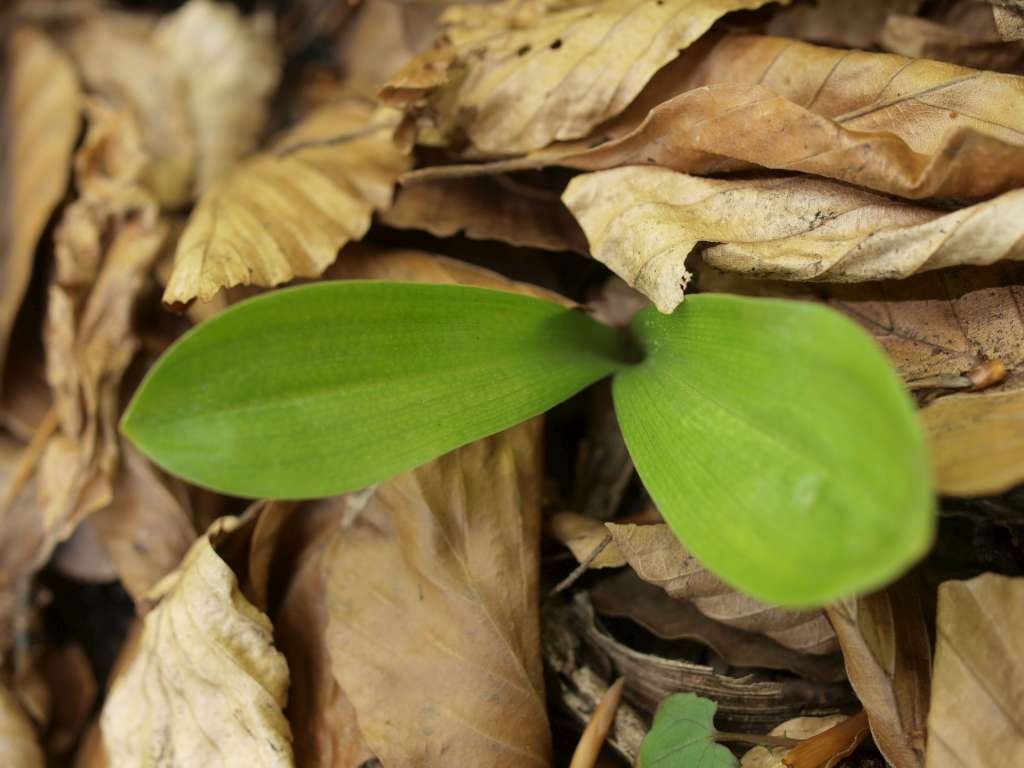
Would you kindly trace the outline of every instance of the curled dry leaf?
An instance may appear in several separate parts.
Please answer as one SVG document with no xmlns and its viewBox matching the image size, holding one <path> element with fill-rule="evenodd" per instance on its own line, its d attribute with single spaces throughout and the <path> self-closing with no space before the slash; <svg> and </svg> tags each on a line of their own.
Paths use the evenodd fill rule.
<svg viewBox="0 0 1024 768">
<path fill-rule="evenodd" d="M 109 694 L 101 716 L 102 739 L 112 766 L 166 765 L 293 766 L 290 729 L 282 711 L 287 697 L 288 671 L 284 657 L 274 648 L 271 621 L 241 595 L 234 573 L 214 550 L 210 540 L 238 523 L 235 518 L 223 518 L 197 540 L 177 570 L 162 581 L 151 594 L 161 602 L 145 617 L 138 649 L 117 678 Z"/>
<path fill-rule="evenodd" d="M 514 245 L 557 251 L 586 252 L 586 241 L 578 225 L 560 201 L 556 192 L 523 185 L 505 176 L 428 180 L 399 188 L 392 206 L 380 215 L 381 223 L 401 229 L 423 229 L 438 237 L 448 237 L 461 233 L 472 239 L 501 241 Z"/>
<path fill-rule="evenodd" d="M 645 0 L 639 4 L 616 0 L 575 0 L 566 4 L 544 0 L 528 3 L 507 0 L 492 6 L 452 6 L 440 17 L 446 35 L 395 75 L 381 93 L 384 101 L 426 119 L 421 141 L 444 144 L 465 136 L 483 152 L 506 154 L 536 150 L 556 140 L 576 139 L 589 133 L 596 125 L 624 110 L 659 69 L 702 35 L 721 16 L 732 11 L 761 7 L 767 0 Z"/>
<path fill-rule="evenodd" d="M 0 216 L 0 234 L 3 244 L 0 248 L 0 379 L 14 321 L 30 279 L 37 241 L 58 202 L 62 199 L 68 184 L 71 154 L 79 131 L 79 88 L 73 68 L 66 56 L 40 31 L 30 27 L 15 29 L 5 42 L 6 81 L 3 93 L 3 123 L 0 129 L 3 142 L 0 189 L 3 212 Z"/>
<path fill-rule="evenodd" d="M 895 14 L 911 14 L 916 12 L 923 0 L 862 0 L 855 5 L 843 0 L 819 0 L 814 4 L 798 4 L 780 11 L 769 20 L 766 26 L 767 32 L 774 36 L 793 38 L 851 48 L 869 48 L 878 42 L 878 36 L 888 19 Z"/>
<path fill-rule="evenodd" d="M 982 36 L 924 18 L 902 15 L 892 15 L 887 19 L 879 39 L 880 44 L 887 50 L 911 58 L 921 58 L 934 59 L 974 68 L 1019 74 L 1024 66 L 1024 45 L 1019 41 L 1005 41 L 996 35 Z"/>
<path fill-rule="evenodd" d="M 594 768 L 597 764 L 603 746 L 613 722 L 620 703 L 625 680 L 620 677 L 605 693 L 595 708 L 574 752 L 569 768 Z"/>
<path fill-rule="evenodd" d="M 738 629 L 763 634 L 785 647 L 805 653 L 826 654 L 836 650 L 836 637 L 822 611 L 792 611 L 766 605 L 735 590 L 702 566 L 689 554 L 666 524 L 642 525 L 607 523 L 607 527 L 619 552 L 642 579 L 660 587 L 672 597 L 687 599 L 705 616 Z"/>
<path fill-rule="evenodd" d="M 594 257 L 608 265 L 628 283 L 650 297 L 662 312 L 671 312 L 683 298 L 683 289 L 690 276 L 684 260 L 699 242 L 720 243 L 704 251 L 705 261 L 720 269 L 787 280 L 846 282 L 901 278 L 916 272 L 961 264 L 984 265 L 1003 259 L 1024 259 L 1024 191 L 1012 191 L 974 206 L 944 214 L 831 182 L 799 176 L 736 181 L 702 178 L 655 167 L 632 166 L 579 176 L 570 183 L 563 198 L 586 232 Z"/>
<path fill-rule="evenodd" d="M 866 712 L 875 742 L 886 759 L 895 768 L 919 768 L 923 765 L 931 667 L 931 649 L 921 593 L 915 579 L 906 578 L 882 591 L 837 603 L 827 609 L 841 646 L 849 679 Z"/>
<path fill-rule="evenodd" d="M 935 664 L 928 732 L 927 768 L 942 768 L 968 765 L 979 768 L 1016 765 L 1024 761 L 1024 668 L 1019 649 L 1024 629 L 1024 579 L 984 574 L 968 581 L 949 581 L 939 586 Z"/>
<path fill-rule="evenodd" d="M 269 102 L 280 77 L 281 61 L 274 39 L 273 16 L 264 10 L 245 18 L 233 5 L 205 0 L 191 0 L 177 11 L 165 17 L 153 32 L 154 45 L 171 67 L 179 73 L 185 85 L 186 100 L 194 128 L 198 154 L 194 191 L 199 195 L 240 159 L 255 148 L 267 121 Z"/>
<path fill-rule="evenodd" d="M 620 567 L 626 564 L 626 560 L 611 541 L 611 535 L 601 522 L 571 511 L 563 511 L 552 516 L 545 524 L 546 533 L 567 547 L 579 563 L 587 562 L 589 568 L 598 569 Z"/>
<path fill-rule="evenodd" d="M 798 717 L 782 723 L 771 730 L 769 735 L 798 739 L 807 739 L 827 731 L 848 719 L 846 715 L 832 715 L 823 717 Z M 782 759 L 790 751 L 790 747 L 775 747 L 755 746 L 743 755 L 740 762 L 740 768 L 786 768 Z M 813 768 L 821 768 L 816 764 Z"/>
<path fill-rule="evenodd" d="M 540 467 L 540 422 L 536 420 L 457 450 L 380 486 L 351 528 L 335 532 L 324 563 L 329 617 L 327 635 L 335 676 L 355 708 L 363 737 L 385 765 L 448 766 L 452 765 L 549 766 L 550 742 L 541 669 L 538 606 Z"/>
<path fill-rule="evenodd" d="M 207 302 L 224 288 L 239 285 L 273 286 L 297 277 L 318 277 L 335 259 L 340 248 L 347 242 L 360 239 L 369 227 L 373 209 L 384 209 L 390 204 L 394 180 L 410 165 L 410 158 L 394 146 L 388 129 L 394 125 L 388 110 L 377 111 L 356 101 L 342 101 L 320 108 L 279 139 L 273 147 L 244 162 L 214 184 L 199 201 L 177 245 L 173 270 L 163 298 L 167 304 L 185 304 L 196 298 Z"/>
<path fill-rule="evenodd" d="M 31 721 L 21 708 L 14 695 L 4 686 L 0 684 L 0 752 L 6 764 L 20 768 L 42 768 L 45 764 L 43 752 L 37 740 L 36 733 Z"/>
</svg>

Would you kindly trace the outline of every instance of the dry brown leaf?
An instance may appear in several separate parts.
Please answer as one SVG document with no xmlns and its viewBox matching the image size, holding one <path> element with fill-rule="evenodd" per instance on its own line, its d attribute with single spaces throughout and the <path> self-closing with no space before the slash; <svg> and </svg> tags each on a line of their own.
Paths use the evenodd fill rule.
<svg viewBox="0 0 1024 768">
<path fill-rule="evenodd" d="M 310 504 L 302 510 L 299 552 L 291 578 L 274 621 L 276 642 L 288 661 L 291 680 L 287 713 L 293 731 L 296 765 L 332 768 L 361 768 L 375 757 L 361 735 L 353 706 L 335 679 L 327 636 L 328 616 L 325 576 L 331 545 L 331 532 L 350 515 L 349 497 L 337 497 Z"/>
<path fill-rule="evenodd" d="M 336 679 L 354 705 L 363 737 L 385 765 L 448 766 L 457 765 L 548 766 L 551 746 L 544 698 L 539 636 L 540 422 L 536 420 L 467 446 L 378 487 L 353 526 L 335 533 L 327 558 L 328 640 Z"/>
<path fill-rule="evenodd" d="M 1019 41 L 1005 41 L 996 35 L 982 36 L 928 19 L 911 16 L 893 15 L 887 19 L 878 41 L 886 50 L 911 58 L 925 58 L 943 61 L 974 68 L 1019 74 L 1024 66 L 1024 45 Z"/>
<path fill-rule="evenodd" d="M 190 0 L 177 11 L 163 18 L 153 33 L 153 44 L 170 67 L 179 73 L 186 89 L 186 100 L 192 120 L 198 153 L 194 193 L 202 194 L 240 159 L 255 148 L 267 121 L 269 102 L 280 78 L 281 62 L 275 41 L 273 16 L 264 10 L 244 18 L 233 5 L 205 0 Z"/>
<path fill-rule="evenodd" d="M 662 639 L 697 641 L 709 647 L 733 667 L 744 668 L 787 669 L 809 680 L 832 682 L 846 679 L 839 654 L 819 655 L 790 650 L 761 634 L 744 631 L 709 618 L 699 611 L 688 599 L 671 597 L 662 589 L 646 582 L 629 569 L 599 581 L 589 593 L 595 608 L 604 615 L 630 619 Z"/>
<path fill-rule="evenodd" d="M 41 32 L 31 27 L 20 27 L 5 40 L 6 80 L 3 95 L 3 122 L 0 132 L 3 142 L 3 155 L 0 159 L 0 199 L 4 208 L 0 218 L 0 349 L 0 380 L 3 372 L 10 334 L 30 278 L 37 242 L 55 207 L 64 195 L 68 184 L 71 155 L 79 130 L 80 93 L 74 71 L 66 56 Z"/>
<path fill-rule="evenodd" d="M 607 523 L 608 528 L 619 551 L 641 578 L 664 589 L 670 596 L 689 600 L 697 609 L 710 618 L 736 628 L 766 635 L 785 647 L 807 653 L 823 654 L 836 650 L 836 638 L 824 614 L 819 610 L 801 611 L 785 610 L 764 604 L 735 590 L 702 566 L 685 549 L 666 524 L 642 525 Z"/>
<path fill-rule="evenodd" d="M 632 166 L 575 177 L 562 197 L 587 234 L 593 255 L 652 300 L 662 312 L 671 312 L 679 303 L 690 276 L 684 260 L 699 242 L 721 243 L 705 250 L 703 258 L 717 268 L 754 276 L 789 280 L 845 282 L 903 278 L 915 272 L 962 264 L 987 265 L 1002 259 L 1024 259 L 1024 191 L 1011 191 L 991 200 L 945 214 L 825 180 L 797 176 L 740 180 L 707 179 L 654 167 Z"/>
<path fill-rule="evenodd" d="M 44 768 L 45 764 L 43 752 L 37 740 L 36 733 L 31 721 L 21 708 L 14 695 L 4 686 L 0 684 L 0 752 L 5 764 L 14 768 Z"/>
<path fill-rule="evenodd" d="M 1017 41 L 1024 40 L 1024 8 L 1018 6 L 1014 7 L 992 7 L 994 24 L 1001 38 L 1006 41 Z"/>
<path fill-rule="evenodd" d="M 555 514 L 545 522 L 545 532 L 568 548 L 579 563 L 587 562 L 589 568 L 596 569 L 621 567 L 627 562 L 611 539 L 611 535 L 601 522 L 575 512 L 565 511 Z"/>
<path fill-rule="evenodd" d="M 658 70 L 706 32 L 717 19 L 728 12 L 761 7 L 766 0 L 644 0 L 638 4 L 617 0 L 535 0 L 529 3 L 508 0 L 491 6 L 452 6 L 440 17 L 446 36 L 395 75 L 382 92 L 383 100 L 423 118 L 422 142 L 447 143 L 465 136 L 480 150 L 502 155 L 539 149 L 556 140 L 574 139 L 587 135 L 595 126 L 625 109 Z"/>
<path fill-rule="evenodd" d="M 923 0 L 860 0 L 856 3 L 851 3 L 847 0 L 818 0 L 812 4 L 801 3 L 780 11 L 769 20 L 765 31 L 774 36 L 793 38 L 850 48 L 869 48 L 878 42 L 879 33 L 890 17 L 895 14 L 911 14 L 916 12 Z"/>
<path fill-rule="evenodd" d="M 576 222 L 563 205 L 554 191 L 539 189 L 517 183 L 504 176 L 455 179 L 442 179 L 421 182 L 398 188 L 393 205 L 380 215 L 381 223 L 397 228 L 425 230 L 438 237 L 448 237 L 461 233 L 470 239 L 503 241 L 512 245 L 539 248 L 547 250 L 586 252 L 586 241 Z"/>
<path fill-rule="evenodd" d="M 1024 668 L 1020 653 L 1021 638 L 1024 633 L 1024 580 L 987 573 L 970 580 L 945 582 L 939 589 L 934 677 L 928 727 L 927 768 L 941 768 L 970 765 L 974 768 L 1000 768 L 1024 763 Z"/>
<path fill-rule="evenodd" d="M 783 758 L 783 763 L 786 768 L 834 768 L 846 757 L 852 754 L 864 741 L 869 732 L 868 720 L 865 712 L 861 712 L 824 731 L 810 736 L 790 750 Z"/>
<path fill-rule="evenodd" d="M 794 739 L 807 739 L 824 732 L 846 720 L 847 715 L 831 715 L 824 717 L 798 717 L 782 723 L 770 731 L 770 735 L 786 737 Z M 740 768 L 784 768 L 783 757 L 790 751 L 790 747 L 772 747 L 756 746 L 745 753 L 742 757 L 740 763 Z"/>
<path fill-rule="evenodd" d="M 320 108 L 280 138 L 272 148 L 243 162 L 213 185 L 199 201 L 177 245 L 173 271 L 163 297 L 167 304 L 185 304 L 196 298 L 207 302 L 226 286 L 245 285 L 273 286 L 297 277 L 318 277 L 335 259 L 340 248 L 347 242 L 360 239 L 369 227 L 372 212 L 389 206 L 396 177 L 410 166 L 410 158 L 395 147 L 390 137 L 391 114 L 354 101 L 342 101 Z"/>
<path fill-rule="evenodd" d="M 283 713 L 288 687 L 288 669 L 283 656 L 274 647 L 270 620 L 242 596 L 234 573 L 215 551 L 210 540 L 238 525 L 236 518 L 223 518 L 193 545 L 180 567 L 158 584 L 150 594 L 161 602 L 145 617 L 137 654 L 130 659 L 112 687 L 101 716 L 102 738 L 112 766 L 218 765 L 237 766 L 293 766 L 290 728 Z"/>
<path fill-rule="evenodd" d="M 58 648 L 47 648 L 42 660 L 42 672 L 52 703 L 45 740 L 47 752 L 52 755 L 67 755 L 73 749 L 92 715 L 99 691 L 89 658 L 82 646 L 73 642 Z"/>
<path fill-rule="evenodd" d="M 842 648 L 849 679 L 867 714 L 875 742 L 886 759 L 895 768 L 919 768 L 923 766 L 931 666 L 931 649 L 921 593 L 914 579 L 905 578 L 885 590 L 830 606 L 827 610 Z"/>
</svg>

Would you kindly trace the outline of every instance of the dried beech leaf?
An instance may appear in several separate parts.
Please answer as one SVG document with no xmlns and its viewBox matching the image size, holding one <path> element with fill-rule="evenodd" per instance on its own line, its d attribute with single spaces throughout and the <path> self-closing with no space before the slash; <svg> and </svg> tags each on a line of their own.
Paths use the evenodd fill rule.
<svg viewBox="0 0 1024 768">
<path fill-rule="evenodd" d="M 835 604 L 827 609 L 843 652 L 849 679 L 867 714 L 874 739 L 885 758 L 895 768 L 919 768 L 924 765 L 924 750 L 931 666 L 931 648 L 921 595 L 913 579 L 905 579 L 880 592 Z"/>
<path fill-rule="evenodd" d="M 275 43 L 273 17 L 266 11 L 243 17 L 233 5 L 205 0 L 191 0 L 175 12 L 163 18 L 153 33 L 153 42 L 170 66 L 179 72 L 186 87 L 186 99 L 195 130 L 198 158 L 194 192 L 201 194 L 241 158 L 255 148 L 266 123 L 270 100 L 280 77 L 280 56 Z"/>
<path fill-rule="evenodd" d="M 378 487 L 353 526 L 334 534 L 325 567 L 329 616 L 328 639 L 336 679 L 354 705 L 363 736 L 384 765 L 449 766 L 454 765 L 549 766 L 550 744 L 541 665 L 538 608 L 540 468 L 540 422 L 535 420 L 457 450 Z"/>
<path fill-rule="evenodd" d="M 1019 41 L 1004 41 L 999 36 L 984 37 L 924 18 L 900 15 L 892 15 L 887 19 L 878 41 L 886 50 L 911 58 L 923 58 L 934 59 L 974 68 L 1019 74 L 1024 64 L 1024 45 Z"/>
<path fill-rule="evenodd" d="M 4 42 L 7 74 L 3 95 L 2 156 L 0 198 L 3 202 L 3 212 L 0 216 L 0 348 L 0 379 L 14 321 L 30 279 L 37 242 L 55 207 L 64 195 L 68 184 L 72 150 L 79 132 L 79 89 L 73 68 L 67 58 L 42 32 L 30 27 L 20 27 Z"/>
<path fill-rule="evenodd" d="M 800 4 L 781 10 L 770 19 L 767 25 L 767 32 L 774 36 L 793 38 L 851 48 L 869 48 L 877 42 L 879 34 L 886 22 L 895 14 L 910 14 L 916 12 L 923 0 L 861 0 L 855 4 L 842 0 L 818 0 L 813 4 Z"/>
<path fill-rule="evenodd" d="M 794 739 L 807 739 L 826 731 L 846 720 L 847 715 L 831 715 L 824 717 L 801 717 L 786 721 L 771 730 L 769 735 L 786 737 Z M 782 758 L 790 751 L 790 747 L 774 747 L 756 746 L 745 753 L 740 760 L 740 768 L 786 768 Z"/>
<path fill-rule="evenodd" d="M 767 0 L 644 0 L 639 4 L 616 0 L 573 0 L 563 3 L 544 0 L 528 3 L 509 0 L 490 6 L 452 6 L 440 17 L 446 36 L 395 75 L 382 92 L 384 102 L 410 110 L 413 114 L 428 113 L 435 134 L 421 137 L 446 142 L 465 134 L 476 147 L 490 153 L 507 154 L 538 149 L 556 140 L 574 139 L 586 135 L 598 124 L 624 110 L 655 73 L 697 39 L 721 16 L 735 10 L 759 8 Z"/>
<path fill-rule="evenodd" d="M 41 768 L 45 766 L 44 754 L 38 742 L 32 722 L 22 709 L 15 697 L 5 686 L 0 685 L 0 752 L 5 764 L 14 768 Z"/>
<path fill-rule="evenodd" d="M 373 209 L 384 209 L 390 204 L 394 179 L 409 166 L 410 159 L 395 147 L 390 137 L 388 113 L 353 101 L 335 103 L 319 109 L 278 140 L 274 147 L 244 162 L 214 184 L 199 201 L 177 245 L 173 271 L 163 298 L 167 304 L 187 303 L 197 298 L 207 302 L 224 288 L 239 285 L 273 286 L 297 277 L 317 277 L 332 263 L 345 242 L 360 239 L 369 227 Z"/>
<path fill-rule="evenodd" d="M 824 613 L 818 610 L 793 611 L 770 606 L 738 592 L 702 566 L 686 550 L 667 524 L 643 525 L 607 523 L 607 527 L 620 553 L 641 578 L 664 589 L 670 596 L 689 600 L 697 609 L 710 618 L 736 628 L 766 635 L 785 647 L 806 653 L 823 654 L 836 650 L 836 638 Z"/>
<path fill-rule="evenodd" d="M 631 166 L 575 177 L 562 197 L 583 227 L 594 255 L 634 287 L 649 296 L 662 312 L 671 312 L 683 298 L 683 288 L 690 277 L 684 260 L 699 242 L 721 243 L 704 252 L 705 261 L 720 269 L 787 280 L 846 282 L 901 278 L 916 272 L 961 264 L 984 265 L 1003 259 L 1024 259 L 1024 192 L 1014 191 L 964 209 L 944 214 L 831 182 L 804 177 L 733 180 L 707 179 L 653 167 Z"/>
<path fill-rule="evenodd" d="M 402 229 L 423 229 L 438 237 L 448 237 L 461 233 L 472 239 L 501 241 L 514 245 L 557 251 L 586 252 L 586 241 L 576 222 L 558 198 L 557 193 L 517 184 L 505 177 L 442 179 L 417 183 L 399 188 L 392 206 L 381 214 L 380 221 L 386 225 Z"/>
<path fill-rule="evenodd" d="M 967 581 L 947 581 L 939 589 L 934 676 L 928 726 L 927 768 L 942 768 L 967 765 L 978 768 L 993 768 L 1021 764 L 1024 758 L 1024 670 L 1019 650 L 1024 624 L 1024 580 L 987 573 Z"/>
<path fill-rule="evenodd" d="M 548 534 L 568 548 L 578 562 L 588 562 L 588 567 L 596 569 L 620 567 L 626 564 L 626 560 L 611 541 L 611 535 L 601 522 L 574 512 L 567 511 L 557 513 L 548 520 L 545 527 Z"/>
<path fill-rule="evenodd" d="M 168 576 L 151 594 L 161 602 L 145 617 L 138 652 L 115 681 L 101 715 L 102 736 L 112 766 L 160 765 L 293 766 L 290 729 L 283 713 L 288 687 L 288 670 L 283 656 L 274 648 L 271 622 L 241 595 L 234 573 L 213 549 L 210 538 L 222 530 L 230 530 L 236 518 L 224 518 L 194 544 L 177 571 Z"/>
</svg>

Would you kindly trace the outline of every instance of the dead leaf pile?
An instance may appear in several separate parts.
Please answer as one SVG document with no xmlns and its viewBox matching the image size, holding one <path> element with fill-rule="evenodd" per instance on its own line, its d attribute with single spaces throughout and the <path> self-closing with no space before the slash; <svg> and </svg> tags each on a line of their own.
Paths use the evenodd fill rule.
<svg viewBox="0 0 1024 768">
<path fill-rule="evenodd" d="M 1024 4 L 1013 0 L 817 0 L 501 0 L 487 3 L 192 0 L 180 3 L 19 0 L 0 9 L 3 71 L 0 122 L 0 765 L 32 767 L 192 766 L 621 768 L 635 764 L 660 703 L 679 692 L 714 700 L 716 737 L 744 743 L 740 768 L 1004 767 L 1024 762 L 1024 674 L 1021 667 L 1024 500 Z M 898 583 L 822 608 L 784 610 L 743 595 L 692 557 L 662 520 L 635 474 L 605 382 L 540 417 L 359 492 L 305 502 L 232 499 L 164 474 L 117 432 L 129 398 L 163 352 L 193 326 L 251 295 L 321 280 L 379 280 L 471 285 L 544 297 L 623 329 L 645 304 L 670 313 L 692 292 L 722 292 L 822 302 L 862 324 L 885 350 L 919 406 L 943 509 L 935 551 Z"/>
</svg>

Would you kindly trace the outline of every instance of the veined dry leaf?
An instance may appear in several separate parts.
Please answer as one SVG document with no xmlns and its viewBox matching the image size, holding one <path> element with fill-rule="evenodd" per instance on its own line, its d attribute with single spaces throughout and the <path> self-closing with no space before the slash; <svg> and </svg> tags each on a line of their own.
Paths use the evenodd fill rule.
<svg viewBox="0 0 1024 768">
<path fill-rule="evenodd" d="M 526 3 L 506 0 L 491 6 L 452 6 L 440 17 L 446 35 L 392 78 L 381 94 L 384 101 L 426 118 L 430 132 L 421 132 L 421 141 L 446 143 L 465 134 L 476 148 L 488 153 L 507 154 L 536 150 L 556 140 L 579 139 L 605 120 L 624 110 L 657 71 L 703 34 L 721 16 L 732 11 L 762 7 L 767 0 L 644 0 L 638 4 L 615 0 L 538 0 Z"/>
<path fill-rule="evenodd" d="M 620 567 L 626 564 L 626 560 L 612 542 L 611 535 L 601 522 L 572 511 L 564 511 L 555 514 L 547 521 L 545 527 L 546 533 L 567 547 L 579 563 L 588 562 L 588 567 L 596 569 Z"/>
<path fill-rule="evenodd" d="M 824 682 L 832 682 L 846 679 L 839 654 L 819 655 L 790 650 L 761 634 L 744 631 L 707 617 L 696 608 L 690 600 L 670 597 L 665 591 L 644 581 L 630 569 L 600 580 L 589 593 L 596 610 L 604 615 L 630 619 L 662 639 L 671 640 L 687 639 L 699 642 L 709 647 L 732 666 L 742 668 L 788 669 L 807 679 Z"/>
<path fill-rule="evenodd" d="M 325 578 L 334 530 L 351 515 L 350 496 L 321 500 L 300 510 L 300 543 L 293 572 L 274 620 L 276 642 L 288 661 L 291 683 L 287 713 L 293 733 L 296 765 L 338 768 L 361 768 L 375 757 L 360 733 L 355 710 L 334 676 L 331 651 L 327 635 L 329 617 Z"/>
<path fill-rule="evenodd" d="M 293 766 L 290 729 L 282 711 L 287 697 L 288 670 L 283 656 L 274 648 L 271 622 L 241 595 L 234 573 L 214 550 L 210 539 L 238 524 L 236 518 L 223 518 L 197 540 L 177 570 L 162 581 L 150 594 L 161 602 L 145 617 L 138 650 L 112 686 L 101 716 L 102 737 L 111 766 L 221 765 L 226 766 Z"/>
<path fill-rule="evenodd" d="M 549 766 L 550 740 L 543 690 L 538 613 L 540 466 L 540 422 L 535 420 L 466 446 L 378 487 L 352 528 L 337 531 L 325 556 L 329 620 L 328 637 L 335 677 L 354 706 L 365 740 L 385 765 L 448 766 L 454 765 Z"/>
<path fill-rule="evenodd" d="M 44 754 L 39 744 L 31 721 L 21 708 L 13 694 L 4 686 L 0 684 L 0 754 L 7 765 L 18 768 L 41 768 L 45 766 Z"/>
<path fill-rule="evenodd" d="M 297 277 L 317 277 L 336 259 L 338 251 L 347 241 L 360 239 L 369 227 L 373 210 L 389 206 L 396 177 L 410 166 L 410 158 L 395 147 L 390 137 L 390 113 L 350 100 L 321 107 L 284 135 L 271 148 L 242 163 L 214 184 L 199 201 L 178 243 L 172 275 L 163 296 L 167 304 L 185 304 L 196 298 L 207 302 L 224 288 L 242 284 L 273 286 Z"/>
<path fill-rule="evenodd" d="M 885 590 L 830 606 L 827 610 L 842 649 L 849 679 L 867 714 L 874 739 L 885 758 L 895 768 L 919 768 L 924 765 L 924 753 L 931 667 L 931 649 L 921 596 L 915 581 L 905 578 Z"/>
<path fill-rule="evenodd" d="M 929 19 L 912 16 L 892 15 L 887 19 L 879 37 L 880 44 L 888 51 L 912 58 L 928 58 L 974 68 L 1019 74 L 1024 68 L 1024 45 L 1019 41 L 1005 41 L 997 36 L 983 37 L 950 25 L 941 24 Z"/>
<path fill-rule="evenodd" d="M 529 187 L 504 176 L 420 181 L 398 189 L 392 206 L 380 214 L 380 222 L 401 229 L 423 229 L 438 237 L 448 237 L 461 233 L 472 239 L 501 241 L 514 245 L 557 251 L 586 252 L 586 241 L 576 222 L 562 204 L 556 192 Z"/>
<path fill-rule="evenodd" d="M 606 523 L 619 552 L 641 578 L 664 589 L 670 596 L 688 600 L 702 613 L 712 619 L 742 630 L 764 634 L 787 648 L 807 653 L 826 654 L 836 650 L 836 639 L 828 620 L 820 610 L 794 611 L 766 605 L 735 590 L 699 564 L 685 549 L 666 524 L 642 525 Z"/>
<path fill-rule="evenodd" d="M 914 14 L 923 0 L 861 0 L 855 4 L 844 0 L 818 0 L 812 4 L 797 4 L 776 13 L 767 23 L 765 31 L 774 36 L 793 38 L 851 48 L 868 48 L 877 43 L 880 31 L 893 14 Z"/>
<path fill-rule="evenodd" d="M 934 677 L 928 727 L 927 768 L 940 768 L 969 765 L 973 768 L 991 768 L 1021 764 L 1024 759 L 1024 669 L 1019 650 L 1024 627 L 1024 580 L 986 573 L 968 581 L 947 581 L 939 587 Z"/>
<path fill-rule="evenodd" d="M 786 737 L 794 739 L 807 739 L 826 731 L 846 720 L 847 715 L 831 715 L 823 717 L 800 717 L 789 720 L 772 729 L 768 735 Z M 740 762 L 740 768 L 786 768 L 783 762 L 784 756 L 790 751 L 790 747 L 775 747 L 755 746 L 743 755 Z"/>
<path fill-rule="evenodd" d="M 42 32 L 30 27 L 17 28 L 4 42 L 7 76 L 3 94 L 3 123 L 0 129 L 4 149 L 0 164 L 3 175 L 0 193 L 3 209 L 0 219 L 0 236 L 4 245 L 0 249 L 0 379 L 2 375 L 12 327 L 30 278 L 37 242 L 56 205 L 64 195 L 68 184 L 71 155 L 79 130 L 79 88 L 73 69 L 67 58 Z"/>
<path fill-rule="evenodd" d="M 1004 259 L 1024 259 L 1024 192 L 1016 190 L 964 209 L 944 214 L 829 181 L 799 176 L 742 180 L 707 179 L 653 167 L 631 166 L 575 177 L 562 198 L 580 222 L 590 242 L 593 255 L 652 300 L 662 312 L 671 312 L 683 298 L 683 289 L 690 276 L 684 260 L 699 242 L 721 243 L 707 249 L 702 256 L 711 266 L 748 275 L 789 280 L 845 282 L 902 278 L 919 271 L 962 264 L 985 265 Z"/>
<path fill-rule="evenodd" d="M 186 86 L 186 100 L 192 120 L 198 152 L 194 189 L 197 194 L 203 193 L 236 162 L 255 148 L 266 123 L 270 99 L 280 78 L 281 62 L 275 41 L 273 16 L 265 10 L 244 18 L 233 5 L 209 0 L 191 0 L 177 11 L 163 18 L 153 33 L 153 43 L 169 66 L 177 70 Z"/>
</svg>

